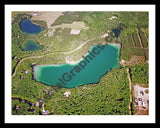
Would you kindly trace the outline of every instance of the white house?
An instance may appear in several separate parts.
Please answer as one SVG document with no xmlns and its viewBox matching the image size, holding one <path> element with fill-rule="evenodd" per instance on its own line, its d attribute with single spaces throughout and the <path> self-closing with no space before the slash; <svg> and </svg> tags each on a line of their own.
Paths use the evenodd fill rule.
<svg viewBox="0 0 160 128">
<path fill-rule="evenodd" d="M 68 98 L 71 93 L 68 91 L 67 90 L 64 94 L 65 98 Z"/>
</svg>

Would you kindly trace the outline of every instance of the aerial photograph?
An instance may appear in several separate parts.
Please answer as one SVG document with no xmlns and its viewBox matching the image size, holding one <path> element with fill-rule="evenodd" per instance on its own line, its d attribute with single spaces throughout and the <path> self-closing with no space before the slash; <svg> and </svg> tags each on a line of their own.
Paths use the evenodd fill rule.
<svg viewBox="0 0 160 128">
<path fill-rule="evenodd" d="M 11 115 L 44 115 L 48 116 L 57 115 L 149 115 L 149 12 L 145 11 L 12 11 L 11 14 L 11 93 Z"/>
</svg>

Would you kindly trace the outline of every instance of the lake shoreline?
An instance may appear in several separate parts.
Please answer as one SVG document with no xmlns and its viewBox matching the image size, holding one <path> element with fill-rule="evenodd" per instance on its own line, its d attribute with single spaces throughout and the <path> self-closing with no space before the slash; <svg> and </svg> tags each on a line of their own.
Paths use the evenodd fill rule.
<svg viewBox="0 0 160 128">
<path fill-rule="evenodd" d="M 68 86 L 68 87 L 65 86 L 68 81 L 72 80 L 73 76 L 75 76 L 76 71 L 77 73 L 81 71 L 83 69 L 84 69 L 88 62 L 92 60 L 91 56 L 92 57 L 94 58 L 96 54 L 92 55 L 94 54 L 91 52 L 98 53 L 98 55 L 100 51 L 96 50 L 98 49 L 98 46 L 102 48 L 103 47 L 107 45 L 105 44 L 106 45 L 95 45 L 91 47 L 91 51 L 90 51 L 86 54 L 83 56 L 82 57 L 79 61 L 75 61 L 79 63 L 69 64 L 70 63 L 59 64 L 52 64 L 48 65 L 50 64 L 40 65 L 34 65 L 33 70 L 34 78 L 33 76 L 34 80 L 35 80 L 44 84 L 51 86 L 57 86 L 61 87 L 72 88 L 72 86 Z M 43 72 L 45 68 L 49 69 L 56 66 L 57 68 L 60 67 L 58 68 L 62 68 L 66 65 L 67 66 L 72 66 L 73 68 L 68 72 L 63 73 L 63 75 L 58 75 L 58 71 L 57 70 L 56 75 L 60 76 L 62 76 L 58 78 L 57 77 L 58 81 L 57 83 L 53 85 L 54 84 L 49 84 L 50 82 L 48 83 L 47 81 L 47 83 L 43 80 L 42 79 L 44 74 L 42 74 L 42 70 Z M 106 44 L 108 45 L 112 47 L 112 49 L 116 49 L 114 50 L 118 52 L 118 53 L 114 53 L 114 54 L 118 54 L 118 58 L 114 59 L 112 58 L 111 60 L 113 59 L 114 63 L 116 62 L 117 64 L 112 65 L 112 68 L 110 66 L 110 69 L 105 72 L 102 76 L 100 74 L 100 78 L 104 75 L 113 68 L 117 68 L 118 67 L 119 69 L 120 64 L 119 66 L 119 52 L 121 47 L 121 44 L 117 43 L 113 43 L 111 44 Z M 100 79 L 98 81 L 94 82 L 89 82 L 88 84 L 98 83 Z M 79 86 L 86 84 L 87 83 L 81 84 L 83 83 L 76 85 Z M 54 73 L 53 76 L 55 75 Z M 113 63 L 112 61 L 111 63 Z M 41 75 L 41 79 L 40 77 Z"/>
<path fill-rule="evenodd" d="M 75 63 L 65 63 L 51 64 L 39 64 L 37 65 L 46 66 L 59 66 L 65 64 L 73 65 L 80 62 L 83 58 L 79 59 L 81 60 L 75 61 L 73 62 Z M 119 43 L 108 43 L 106 44 L 100 44 L 103 45 L 111 45 L 115 48 L 119 49 L 119 53 L 120 52 L 121 46 L 121 44 Z M 88 52 L 83 56 L 85 57 L 88 53 Z M 90 47 L 92 47 L 98 44 L 95 44 Z M 119 46 L 116 45 L 118 44 Z M 118 54 L 120 55 L 120 53 Z M 35 64 L 35 66 L 36 66 L 36 65 Z"/>
</svg>

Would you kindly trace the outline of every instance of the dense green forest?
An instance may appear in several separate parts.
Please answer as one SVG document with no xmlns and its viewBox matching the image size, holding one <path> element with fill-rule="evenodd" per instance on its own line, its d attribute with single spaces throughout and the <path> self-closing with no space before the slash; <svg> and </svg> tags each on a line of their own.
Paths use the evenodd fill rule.
<svg viewBox="0 0 160 128">
<path fill-rule="evenodd" d="M 19 97 L 21 97 L 29 100 L 33 103 L 37 102 L 41 99 L 43 99 L 45 104 L 45 109 L 49 110 L 51 115 L 73 115 L 71 114 L 78 115 L 128 115 L 129 113 L 128 107 L 129 103 L 129 85 L 127 74 L 127 68 L 122 68 L 118 69 L 113 69 L 101 78 L 100 82 L 97 84 L 93 84 L 85 85 L 78 87 L 70 89 L 62 88 L 48 86 L 44 86 L 38 82 L 37 86 L 34 84 L 29 85 L 24 83 L 23 86 L 18 87 L 19 93 Z M 31 106 L 17 100 L 12 100 L 12 114 L 22 114 L 39 115 L 41 112 L 40 108 L 38 107 Z M 136 65 L 138 66 L 130 67 L 131 71 L 131 77 L 134 83 L 141 83 L 148 84 L 148 73 L 143 73 L 148 71 L 148 65 Z M 66 99 L 63 95 L 65 91 L 70 91 L 71 93 L 70 97 Z M 17 111 L 15 108 L 16 105 L 20 105 L 20 109 Z M 54 90 L 53 94 L 49 95 L 50 90 Z M 19 111 L 22 107 L 23 107 L 23 111 Z M 31 110 L 34 110 L 35 108 L 36 112 L 32 112 Z M 37 83 L 33 80 L 32 81 L 33 83 Z M 48 90 L 45 93 L 44 90 Z M 31 99 L 35 99 L 34 100 L 30 100 Z M 136 81 L 133 80 L 136 79 Z"/>
<path fill-rule="evenodd" d="M 86 41 L 88 41 L 82 48 L 68 55 L 73 61 L 78 61 L 84 55 L 85 55 L 92 45 L 98 44 L 119 42 L 122 46 L 120 52 L 120 59 L 129 60 L 131 59 L 132 55 L 141 56 L 145 56 L 145 59 L 148 60 L 148 12 L 73 12 L 64 12 L 64 15 L 60 16 L 52 25 L 58 25 L 62 23 L 71 23 L 74 21 L 83 21 L 89 29 L 87 30 L 81 30 L 80 34 L 74 35 L 69 34 L 70 28 L 63 29 L 59 28 L 56 29 L 53 36 L 45 36 L 50 29 L 51 28 L 47 28 L 38 34 L 26 34 L 21 31 L 19 24 L 23 18 L 31 19 L 31 16 L 24 13 L 21 13 L 14 17 L 12 24 L 12 97 L 19 97 L 32 103 L 36 103 L 43 98 L 44 102 L 44 108 L 49 110 L 50 114 L 55 115 L 129 115 L 128 105 L 129 107 L 129 83 L 127 73 L 127 68 L 130 68 L 131 79 L 133 83 L 138 83 L 149 84 L 148 64 L 142 65 L 123 67 L 117 69 L 113 69 L 102 77 L 99 83 L 85 85 L 71 89 L 48 86 L 34 80 L 33 77 L 33 72 L 32 65 L 37 64 L 60 64 L 65 63 L 65 55 L 61 52 L 68 52 L 76 48 Z M 41 114 L 42 109 L 15 99 L 12 99 L 12 115 L 37 115 Z M 43 50 L 31 51 L 22 51 L 21 47 L 24 43 L 26 39 L 30 39 L 34 40 L 40 44 L 40 43 L 44 46 Z M 130 38 L 134 32 L 136 37 L 138 48 L 135 48 Z M 120 35 L 116 39 L 111 29 L 120 29 Z M 138 32 L 144 43 L 144 48 L 140 48 L 138 37 Z M 71 95 L 66 99 L 63 95 L 66 91 L 70 91 Z M 99 38 L 106 33 L 109 33 L 109 39 Z M 43 21 L 32 21 L 45 26 L 47 24 Z M 111 20 L 107 19 L 114 15 L 118 17 L 118 18 Z M 16 105 L 20 106 L 18 110 L 16 110 Z M 53 95 L 48 93 L 53 90 Z M 29 73 L 25 74 L 26 69 Z M 47 93 L 43 91 L 47 89 Z"/>
<path fill-rule="evenodd" d="M 16 90 L 16 93 L 18 89 L 19 95 L 21 97 L 23 97 L 27 99 L 36 99 L 32 101 L 33 103 L 39 100 L 43 97 L 43 98 L 45 105 L 45 109 L 49 109 L 52 114 L 57 115 L 73 115 L 71 114 L 78 115 L 128 115 L 129 113 L 128 107 L 129 103 L 129 90 L 127 72 L 126 68 L 122 68 L 124 69 L 113 69 L 105 75 L 102 78 L 98 84 L 93 84 L 85 85 L 78 87 L 70 89 L 54 87 L 44 86 L 40 86 L 40 84 L 37 85 L 39 86 L 33 86 L 34 84 L 28 85 L 30 84 L 23 84 L 23 86 L 19 86 Z M 66 99 L 63 95 L 66 90 L 71 92 L 71 95 Z M 22 106 L 26 104 L 22 103 L 18 103 L 16 99 L 14 104 L 13 102 L 13 111 L 12 113 L 15 113 L 14 106 L 18 104 L 23 105 Z M 54 93 L 50 96 L 48 92 L 52 89 L 54 89 Z M 30 106 L 27 103 L 25 108 L 29 110 Z M 32 106 L 32 109 L 37 109 L 37 112 L 39 109 Z M 47 93 L 43 92 L 47 87 Z M 25 111 L 20 114 L 24 114 L 28 111 Z M 38 98 L 39 93 L 41 94 L 40 98 Z M 32 114 L 34 113 L 29 112 L 28 113 L 28 114 Z M 33 114 L 37 114 L 39 113 L 35 113 Z M 37 89 L 40 88 L 42 89 Z M 28 95 L 31 94 L 33 95 Z"/>
<path fill-rule="evenodd" d="M 131 72 L 131 78 L 133 83 L 136 83 L 147 84 L 148 86 L 149 82 L 149 68 L 148 64 L 144 64 L 146 65 L 137 65 L 133 67 L 130 68 L 131 70 L 130 74 Z"/>
<path fill-rule="evenodd" d="M 39 115 L 40 111 L 38 107 L 34 112 L 34 107 L 26 103 L 24 103 L 24 102 L 17 99 L 13 99 L 12 102 L 12 114 L 15 115 Z"/>
</svg>

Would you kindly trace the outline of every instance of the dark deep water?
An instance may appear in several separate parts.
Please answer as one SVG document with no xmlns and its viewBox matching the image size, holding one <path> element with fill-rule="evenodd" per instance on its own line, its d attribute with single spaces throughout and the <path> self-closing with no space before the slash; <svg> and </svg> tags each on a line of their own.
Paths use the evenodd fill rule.
<svg viewBox="0 0 160 128">
<path fill-rule="evenodd" d="M 28 34 L 37 34 L 41 32 L 43 29 L 44 31 L 44 28 L 34 24 L 32 24 L 32 22 L 26 18 L 22 19 L 22 20 L 20 24 L 20 27 L 23 33 L 24 32 Z"/>
<path fill-rule="evenodd" d="M 40 26 L 34 24 L 29 20 L 26 18 L 24 18 L 20 23 L 20 29 L 29 36 L 31 34 L 37 34 L 44 30 L 44 28 Z M 23 52 L 24 51 L 33 51 L 42 50 L 43 48 L 42 46 L 37 43 L 34 39 L 28 39 L 20 46 Z"/>
<path fill-rule="evenodd" d="M 114 33 L 116 38 L 118 38 L 120 34 L 121 30 L 122 29 L 112 29 L 112 30 Z"/>
</svg>

